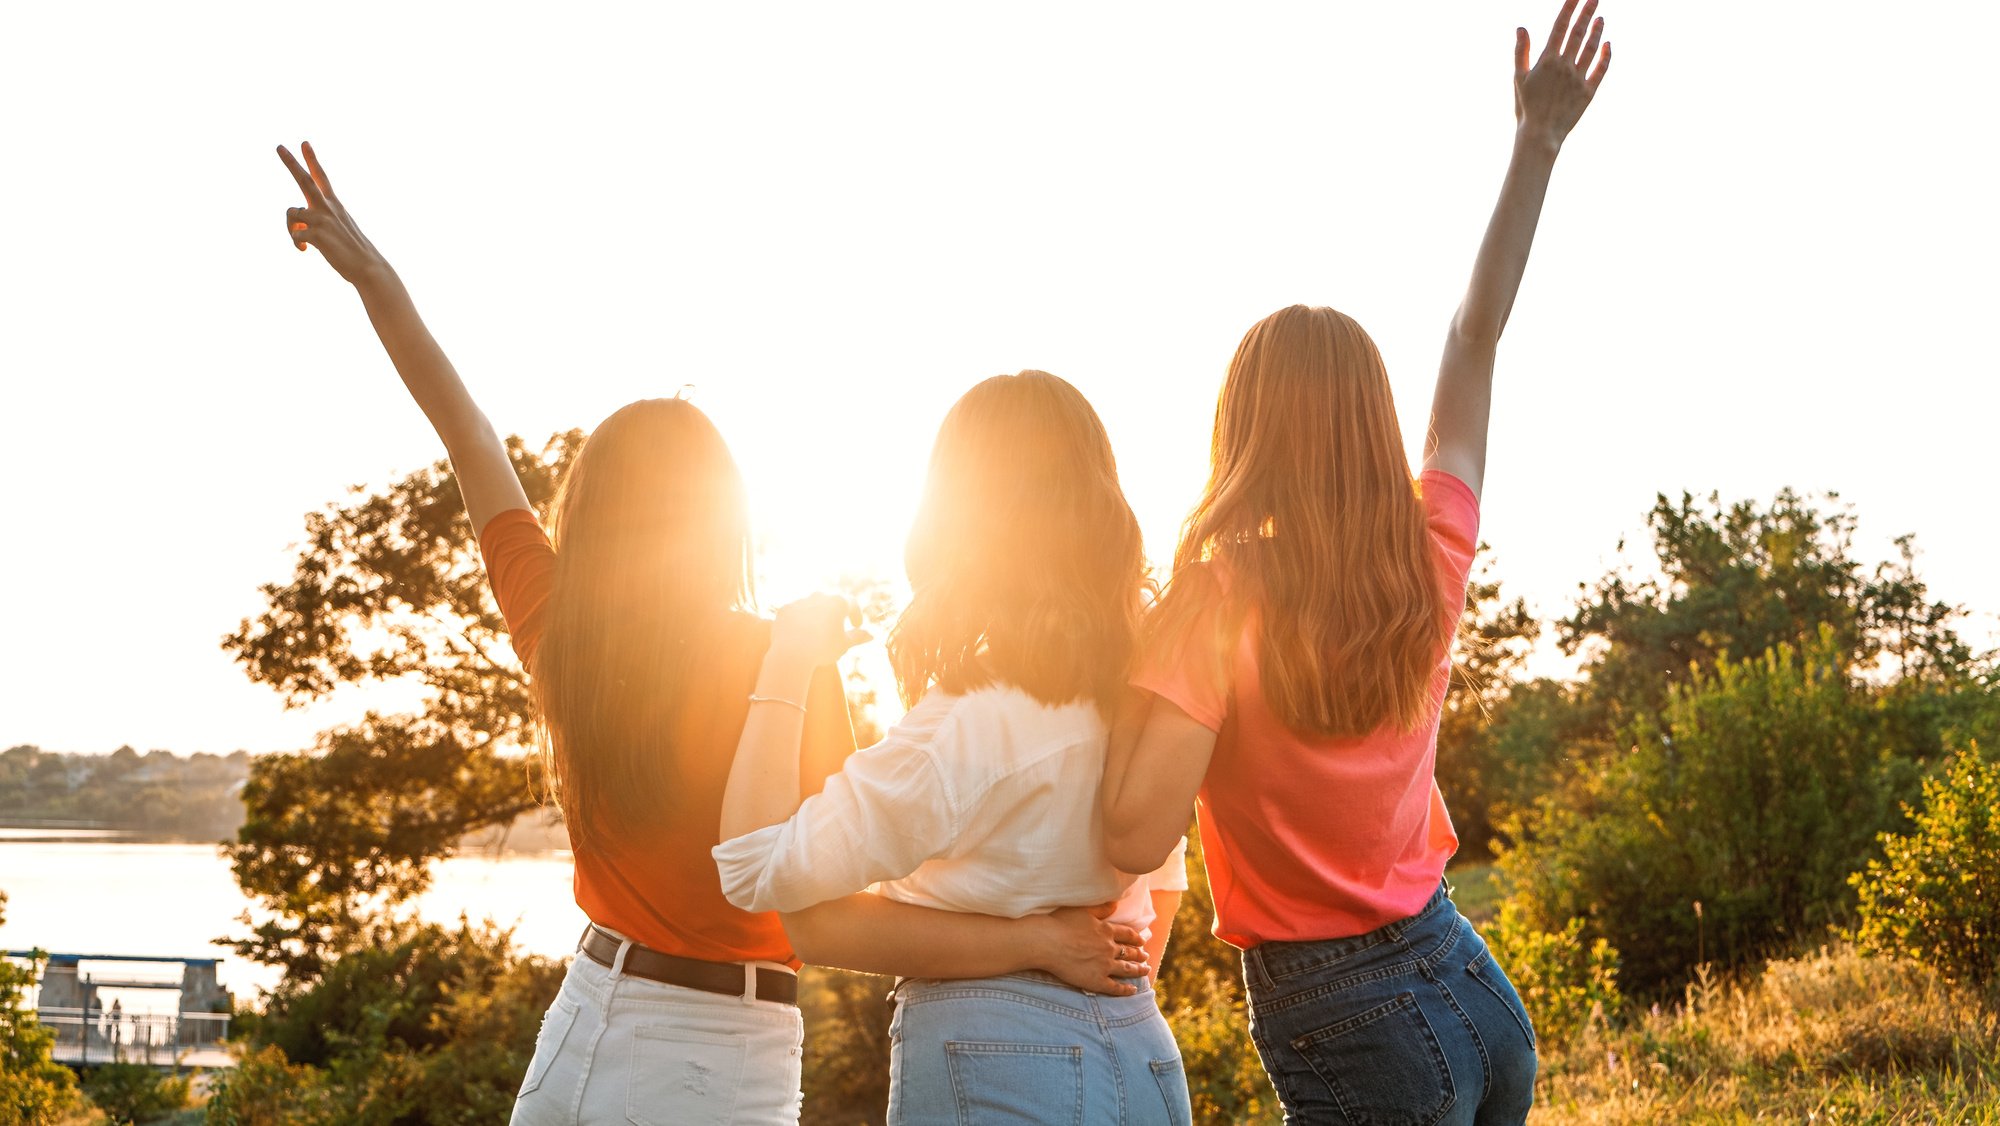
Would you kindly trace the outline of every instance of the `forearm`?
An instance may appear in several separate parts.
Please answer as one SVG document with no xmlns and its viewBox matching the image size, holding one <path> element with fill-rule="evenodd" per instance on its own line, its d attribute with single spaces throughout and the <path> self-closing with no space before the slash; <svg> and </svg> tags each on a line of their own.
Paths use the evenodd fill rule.
<svg viewBox="0 0 2000 1126">
<path fill-rule="evenodd" d="M 1041 954 L 1057 946 L 1047 933 L 1049 917 L 1040 915 L 1009 919 L 926 908 L 862 893 L 781 916 L 787 933 L 799 958 L 814 964 L 894 976 L 954 979 L 988 977 L 1024 970 L 1043 969 Z"/>
<path fill-rule="evenodd" d="M 446 445 L 453 452 L 493 432 L 453 366 L 421 318 L 405 285 L 385 262 L 355 286 L 380 341 L 409 392 Z"/>
<path fill-rule="evenodd" d="M 1452 338 L 1470 347 L 1491 347 L 1500 337 L 1517 296 L 1546 195 L 1559 146 L 1537 131 L 1518 130 L 1510 162 L 1494 211 L 1480 247 L 1466 295 L 1452 323 Z"/>
<path fill-rule="evenodd" d="M 803 705 L 810 687 L 812 664 L 772 652 L 765 658 L 753 695 L 765 700 L 751 703 L 732 764 L 723 801 L 720 837 L 723 842 L 787 820 L 797 810 L 801 788 L 799 760 L 805 717 Z"/>
</svg>

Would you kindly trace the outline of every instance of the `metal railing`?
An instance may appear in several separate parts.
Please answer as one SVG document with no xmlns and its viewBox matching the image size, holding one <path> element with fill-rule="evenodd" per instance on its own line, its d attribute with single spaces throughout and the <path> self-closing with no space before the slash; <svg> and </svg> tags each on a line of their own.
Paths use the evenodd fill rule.
<svg viewBox="0 0 2000 1126">
<path fill-rule="evenodd" d="M 83 1064 L 118 1061 L 170 1065 L 193 1049 L 216 1048 L 227 1038 L 230 1014 L 194 1012 L 166 1013 L 113 1013 L 100 1009 L 85 1010 L 74 1008 L 46 1007 L 37 1010 L 37 1020 L 56 1034 L 56 1054 L 63 1062 Z"/>
</svg>

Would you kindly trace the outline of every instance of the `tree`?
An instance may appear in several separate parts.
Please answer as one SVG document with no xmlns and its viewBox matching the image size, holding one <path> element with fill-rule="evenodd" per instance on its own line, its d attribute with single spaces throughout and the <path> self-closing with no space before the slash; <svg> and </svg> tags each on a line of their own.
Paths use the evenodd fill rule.
<svg viewBox="0 0 2000 1126">
<path fill-rule="evenodd" d="M 425 888 L 431 861 L 451 854 L 465 833 L 509 822 L 538 805 L 532 759 L 510 755 L 530 743 L 531 699 L 486 583 L 474 536 L 448 462 L 442 460 L 377 491 L 309 515 L 291 581 L 263 586 L 267 608 L 222 641 L 252 680 L 272 686 L 293 707 L 324 699 L 342 685 L 413 680 L 424 688 L 421 715 L 369 716 L 357 725 L 325 733 L 314 752 L 259 757 L 243 793 L 248 816 L 228 852 L 243 888 L 274 916 L 235 944 L 241 955 L 285 967 L 289 978 L 310 978 L 334 958 L 371 941 L 390 911 Z M 511 437 L 506 445 L 531 504 L 544 513 L 584 436 L 575 430 L 553 436 L 538 453 Z"/>
<path fill-rule="evenodd" d="M 40 951 L 26 969 L 0 958 L 0 1126 L 46 1126 L 79 1105 L 73 1073 L 52 1060 L 53 1032 L 39 1024 L 34 1012 L 26 1006 L 26 992 L 36 984 Z M 5 894 L 0 892 L 0 923 L 4 923 Z"/>
<path fill-rule="evenodd" d="M 1556 624 L 1563 650 L 1587 656 L 1588 699 L 1600 728 L 1610 731 L 1661 705 L 1671 687 L 1687 682 L 1691 668 L 1709 666 L 1725 654 L 1756 655 L 1781 645 L 1805 647 L 1826 627 L 1845 672 L 1879 669 L 1896 680 L 1951 675 L 1970 664 L 1971 654 L 1952 628 L 1958 609 L 1932 599 L 1915 572 L 1913 539 L 1897 540 L 1901 558 L 1866 573 L 1851 551 L 1856 518 L 1845 506 L 1826 512 L 1787 488 L 1763 508 L 1748 500 L 1725 507 L 1713 492 L 1703 502 L 1684 492 L 1676 503 L 1661 493 L 1647 517 L 1659 574 L 1642 578 L 1628 567 L 1609 573 L 1588 589 L 1574 614 Z"/>
<path fill-rule="evenodd" d="M 1720 659 L 1673 688 L 1659 716 L 1641 715 L 1620 743 L 1627 748 L 1540 801 L 1501 863 L 1534 927 L 1560 932 L 1572 918 L 1583 918 L 1590 937 L 1607 939 L 1619 950 L 1626 978 L 1641 989 L 1657 989 L 1700 961 L 1737 966 L 1821 934 L 1852 908 L 1846 877 L 1871 853 L 1876 834 L 1896 822 L 1899 797 L 1911 790 L 1916 768 L 1883 744 L 1880 711 L 1868 691 L 1844 671 L 1839 635 L 1829 626 L 1817 645 L 1801 654 L 1784 645 L 1752 661 Z"/>
<path fill-rule="evenodd" d="M 1542 626 L 1521 598 L 1506 602 L 1488 559 L 1473 576 L 1453 653 L 1453 668 L 1442 712 L 1437 743 L 1436 774 L 1461 840 L 1460 855 L 1483 856 L 1506 809 L 1528 801 L 1544 787 L 1560 743 L 1549 737 L 1547 708 L 1537 708 L 1558 685 L 1548 680 L 1531 689 L 1522 684 L 1522 669 Z M 1487 545 L 1480 544 L 1481 559 L 1486 559 Z M 1539 737 L 1523 738 L 1529 730 Z"/>
</svg>

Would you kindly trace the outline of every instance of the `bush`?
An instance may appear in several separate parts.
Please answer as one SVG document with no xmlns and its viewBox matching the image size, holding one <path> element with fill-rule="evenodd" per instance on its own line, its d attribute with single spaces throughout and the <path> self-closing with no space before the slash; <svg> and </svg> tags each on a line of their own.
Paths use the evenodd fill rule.
<svg viewBox="0 0 2000 1126">
<path fill-rule="evenodd" d="M 1985 760 L 1975 744 L 1951 757 L 1942 776 L 1923 782 L 1923 808 L 1914 812 L 1912 830 L 1905 834 L 1883 833 L 1880 839 L 1886 855 L 1850 877 L 1859 897 L 1859 925 L 1852 935 L 1865 951 L 1908 957 L 1931 966 L 1948 979 L 1987 983 L 2000 977 L 2000 762 Z"/>
<path fill-rule="evenodd" d="M 54 1036 L 25 1005 L 26 991 L 34 986 L 38 976 L 33 962 L 27 969 L 0 958 L 0 1126 L 36 1126 L 55 1121 L 78 1105 L 73 1073 L 50 1059 Z M 0 892 L 0 922 L 4 922 L 5 894 Z"/>
<path fill-rule="evenodd" d="M 1609 755 L 1589 765 L 1571 786 L 1539 800 L 1531 816 L 1517 818 L 1509 833 L 1520 843 L 1502 853 L 1501 867 L 1519 895 L 1525 923 L 1559 933 L 1573 917 L 1584 919 L 1583 934 L 1607 939 L 1619 950 L 1625 980 L 1646 991 L 1669 987 L 1700 961 L 1734 967 L 1825 934 L 1825 928 L 1849 917 L 1854 899 L 1846 879 L 1873 851 L 1875 834 L 1896 824 L 1898 798 L 1913 792 L 1918 764 L 1885 748 L 1881 706 L 1843 671 L 1842 656 L 1825 636 L 1804 655 L 1783 646 L 1753 661 L 1720 660 L 1672 692 L 1661 716 L 1641 716 L 1627 732 L 1628 752 Z"/>
<path fill-rule="evenodd" d="M 271 1045 L 244 1055 L 235 1067 L 219 1076 L 206 1105 L 207 1126 L 335 1126 L 339 1119 L 334 1110 L 327 1075 L 316 1068 L 291 1063 L 280 1048 Z"/>
<path fill-rule="evenodd" d="M 147 1123 L 190 1105 L 191 1087 L 189 1078 L 161 1072 L 147 1065 L 132 1063 L 112 1063 L 96 1066 L 84 1073 L 82 1086 L 86 1095 L 114 1124 Z"/>
<path fill-rule="evenodd" d="M 1479 929 L 1495 960 L 1513 983 L 1534 1024 L 1538 1044 L 1559 1048 L 1574 1043 L 1587 1028 L 1617 1017 L 1625 1002 L 1616 982 L 1619 962 L 1617 951 L 1602 937 L 1586 942 L 1582 936 L 1583 920 L 1572 918 L 1554 932 L 1531 926 L 1520 903 L 1505 899 L 1493 920 Z"/>
<path fill-rule="evenodd" d="M 280 990 L 265 1014 L 245 1024 L 256 1051 L 232 1077 L 211 1120 L 257 1126 L 263 1123 L 431 1124 L 505 1121 L 533 1050 L 541 1016 L 560 986 L 565 967 L 555 960 L 514 954 L 509 931 L 461 922 L 455 930 L 431 924 L 408 925 L 394 942 L 349 954 L 330 964 L 322 978 Z M 305 1093 L 296 1107 L 281 1096 L 289 1085 Z"/>
</svg>

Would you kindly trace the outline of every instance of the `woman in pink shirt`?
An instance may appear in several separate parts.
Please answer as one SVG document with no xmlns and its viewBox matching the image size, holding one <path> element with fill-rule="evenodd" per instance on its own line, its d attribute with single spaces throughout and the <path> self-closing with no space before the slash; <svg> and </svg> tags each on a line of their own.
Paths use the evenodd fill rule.
<svg viewBox="0 0 2000 1126">
<path fill-rule="evenodd" d="M 1149 643 L 1135 686 L 1153 694 L 1141 728 L 1113 742 L 1102 791 L 1109 856 L 1124 871 L 1147 871 L 1161 863 L 1196 805 L 1216 908 L 1215 934 L 1242 949 L 1255 1043 L 1291 1123 L 1521 1123 L 1530 1107 L 1536 1065 L 1533 1028 L 1510 982 L 1448 898 L 1441 875 L 1458 842 L 1434 779 L 1435 738 L 1476 539 L 1495 349 L 1519 286 L 1557 152 L 1590 101 L 1610 62 L 1594 0 L 1568 0 L 1532 68 L 1526 30 L 1516 33 L 1516 143 L 1497 206 L 1443 352 L 1421 478 L 1412 479 L 1380 354 L 1361 326 L 1333 309 L 1292 306 L 1253 326 L 1232 360 L 1216 412 L 1210 484 L 1185 525 L 1171 583 L 1149 623 Z"/>
</svg>

